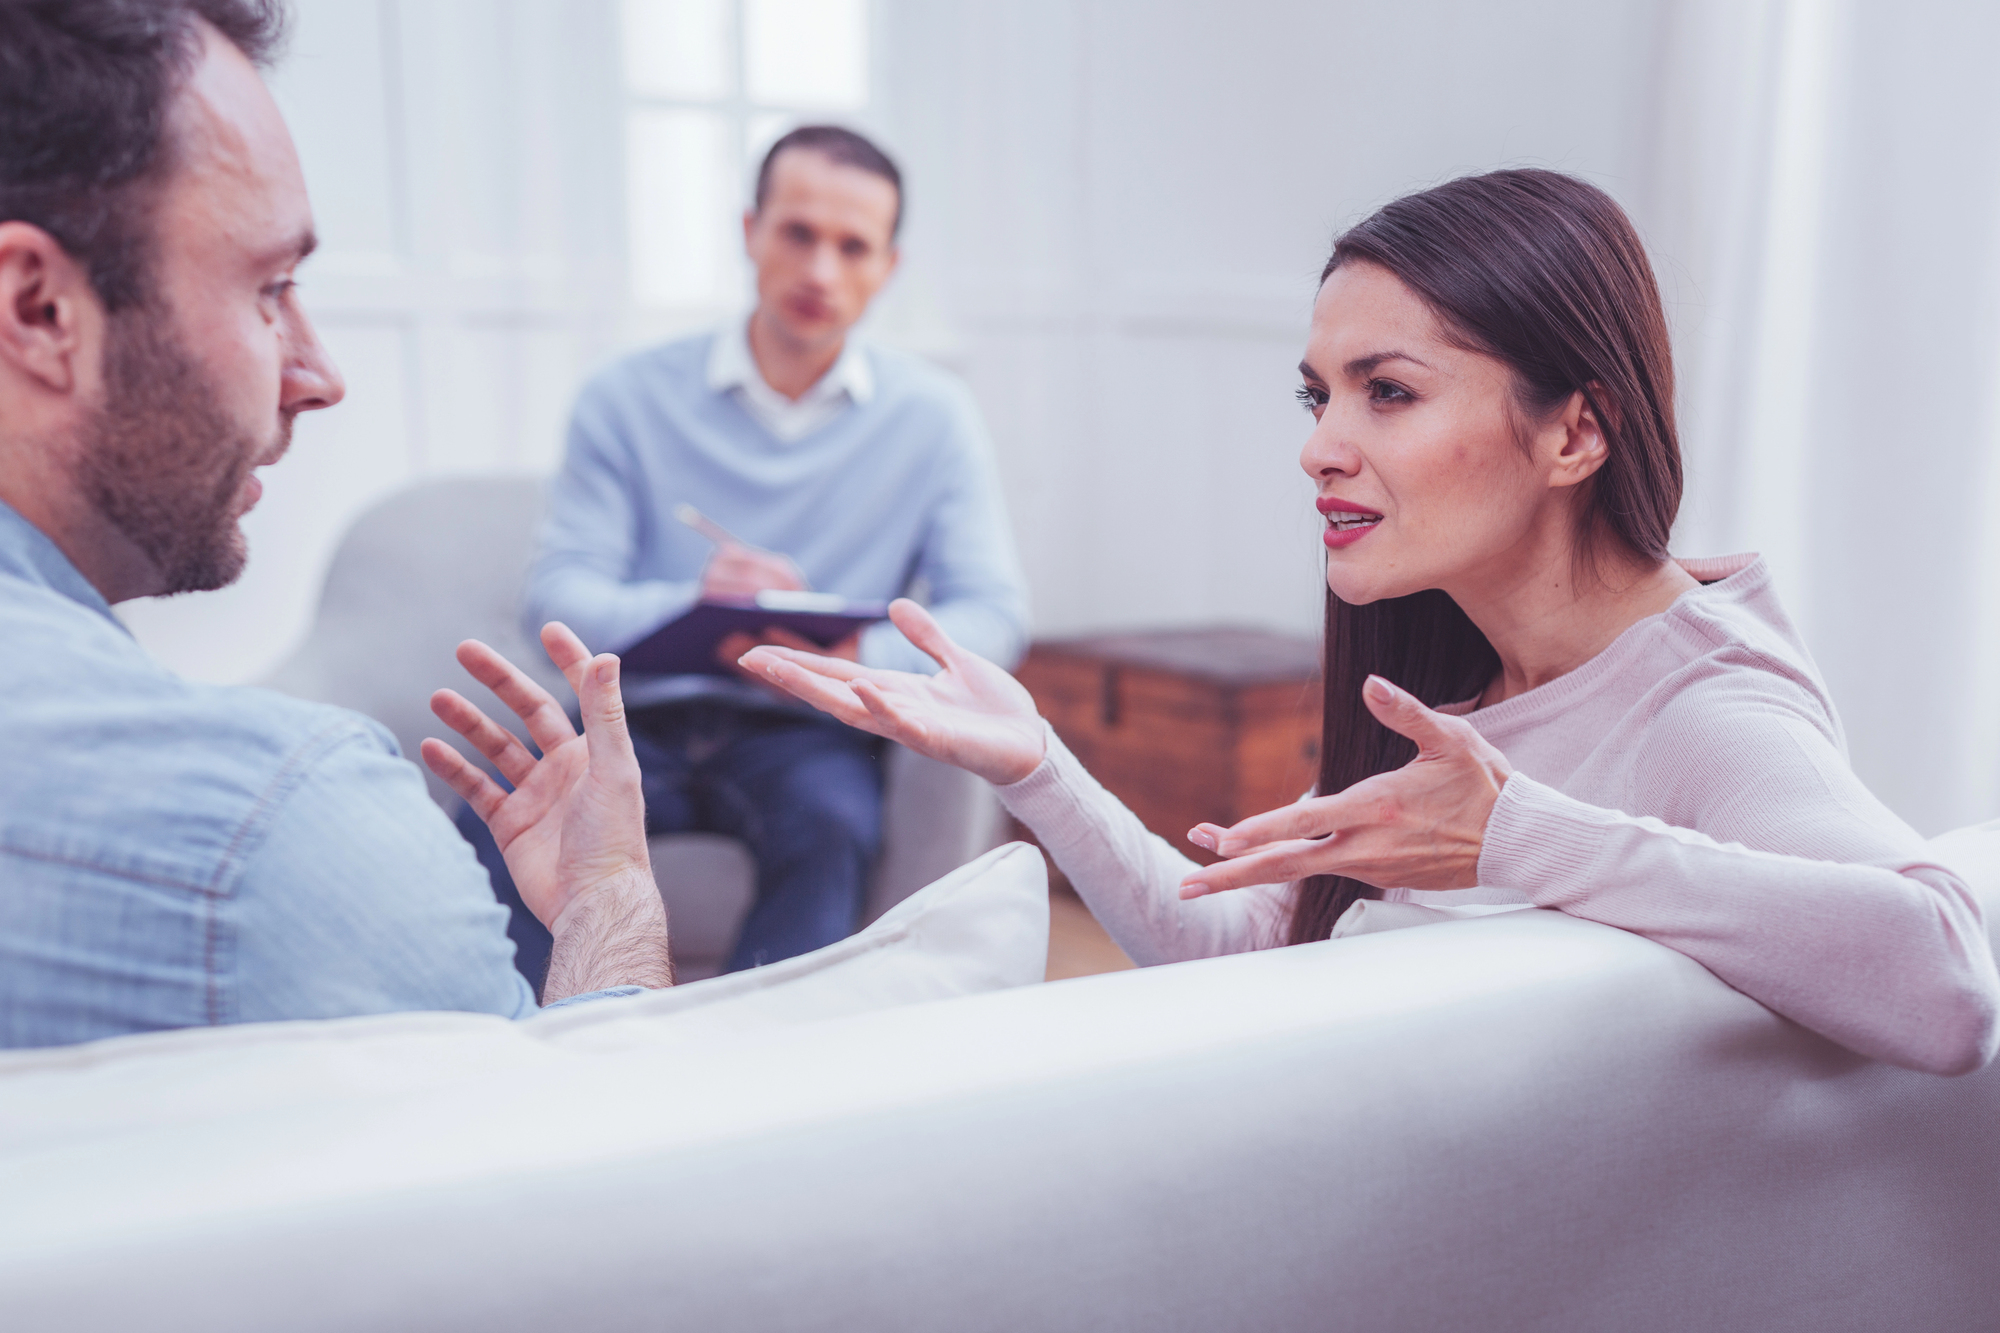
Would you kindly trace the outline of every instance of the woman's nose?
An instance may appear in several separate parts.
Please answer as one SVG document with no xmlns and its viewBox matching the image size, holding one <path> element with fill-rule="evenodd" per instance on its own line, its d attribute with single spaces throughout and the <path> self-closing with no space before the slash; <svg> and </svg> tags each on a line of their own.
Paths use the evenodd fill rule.
<svg viewBox="0 0 2000 1333">
<path fill-rule="evenodd" d="M 1350 439 L 1342 429 L 1332 408 L 1324 408 L 1301 450 L 1300 463 L 1304 471 L 1315 480 L 1330 476 L 1351 475 L 1358 469 L 1360 458 Z"/>
</svg>

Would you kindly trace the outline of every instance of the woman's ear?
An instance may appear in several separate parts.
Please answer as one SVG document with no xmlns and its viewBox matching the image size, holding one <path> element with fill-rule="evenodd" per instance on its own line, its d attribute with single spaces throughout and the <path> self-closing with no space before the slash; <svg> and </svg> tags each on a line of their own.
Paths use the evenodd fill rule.
<svg viewBox="0 0 2000 1333">
<path fill-rule="evenodd" d="M 1612 411 L 1601 383 L 1592 382 L 1584 389 L 1574 392 L 1559 414 L 1556 424 L 1561 436 L 1550 478 L 1551 486 L 1566 487 L 1578 485 L 1596 473 L 1609 458 L 1608 435 L 1600 413 Z"/>
</svg>

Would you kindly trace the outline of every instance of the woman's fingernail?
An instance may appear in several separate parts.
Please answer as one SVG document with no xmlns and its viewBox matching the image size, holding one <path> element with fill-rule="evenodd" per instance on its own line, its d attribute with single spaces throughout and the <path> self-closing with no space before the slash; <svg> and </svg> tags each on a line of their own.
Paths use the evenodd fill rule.
<svg viewBox="0 0 2000 1333">
<path fill-rule="evenodd" d="M 596 673 L 599 684 L 608 686 L 616 683 L 618 678 L 619 660 L 616 656 L 607 655 L 606 659 L 598 665 Z"/>
<path fill-rule="evenodd" d="M 1199 828 L 1190 831 L 1187 836 L 1188 840 L 1195 845 L 1209 851 L 1216 851 L 1216 839 L 1210 834 Z"/>
<path fill-rule="evenodd" d="M 1393 702 L 1396 696 L 1396 690 L 1381 676 L 1370 675 L 1365 684 L 1365 688 L 1376 702 L 1386 704 Z"/>
</svg>

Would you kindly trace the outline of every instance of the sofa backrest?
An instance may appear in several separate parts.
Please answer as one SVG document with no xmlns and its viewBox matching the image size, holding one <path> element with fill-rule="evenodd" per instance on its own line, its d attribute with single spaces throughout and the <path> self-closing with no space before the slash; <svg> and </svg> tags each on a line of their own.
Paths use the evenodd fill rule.
<svg viewBox="0 0 2000 1333">
<path fill-rule="evenodd" d="M 0 1056 L 0 1297 L 14 1325 L 74 1329 L 596 1328 L 1097 1330 L 1102 1328 L 1630 1333 L 1957 1333 L 1991 1326 L 2000 1297 L 2000 1065 L 1954 1080 L 1871 1064 L 1772 1014 L 1683 956 L 1634 935 L 1546 910 L 1529 911 L 1018 989 L 659 1047 L 581 1050 L 548 1024 L 439 1013 L 184 1032 Z M 1935 843 L 1975 884 L 2000 934 L 2000 828 Z"/>
</svg>

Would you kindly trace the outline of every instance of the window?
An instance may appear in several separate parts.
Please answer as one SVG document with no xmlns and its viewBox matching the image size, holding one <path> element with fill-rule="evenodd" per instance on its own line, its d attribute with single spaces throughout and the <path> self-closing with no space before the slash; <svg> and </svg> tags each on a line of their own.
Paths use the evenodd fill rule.
<svg viewBox="0 0 2000 1333">
<path fill-rule="evenodd" d="M 628 100 L 626 150 L 629 258 L 636 305 L 705 314 L 735 307 L 746 279 L 738 219 L 763 152 L 786 130 L 809 119 L 851 120 L 869 105 L 869 0 L 624 0 L 624 66 Z"/>
</svg>

